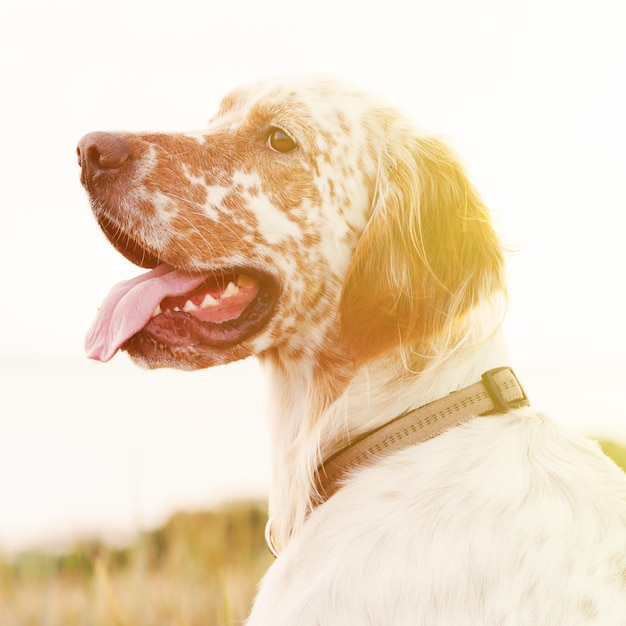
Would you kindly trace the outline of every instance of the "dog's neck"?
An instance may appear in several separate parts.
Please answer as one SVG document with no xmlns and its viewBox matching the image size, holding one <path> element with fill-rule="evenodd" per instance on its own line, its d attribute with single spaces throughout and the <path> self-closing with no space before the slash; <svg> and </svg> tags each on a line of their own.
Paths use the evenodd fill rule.
<svg viewBox="0 0 626 626">
<path fill-rule="evenodd" d="M 350 439 L 384 424 L 406 411 L 416 408 L 479 380 L 484 371 L 509 364 L 508 354 L 502 336 L 498 333 L 470 348 L 456 350 L 444 356 L 428 360 L 421 371 L 413 373 L 405 355 L 386 356 L 359 368 L 352 377 L 342 382 L 337 380 L 336 371 L 346 375 L 341 363 L 335 368 L 322 369 L 314 359 L 283 367 L 277 359 L 267 358 L 263 362 L 270 374 L 273 475 L 270 497 L 270 511 L 274 533 L 280 546 L 286 545 L 290 535 L 297 532 L 311 510 L 315 470 L 322 460 L 345 445 Z M 333 386 L 324 376 L 335 376 L 334 387 L 342 389 L 337 398 L 329 400 L 321 394 Z"/>
</svg>

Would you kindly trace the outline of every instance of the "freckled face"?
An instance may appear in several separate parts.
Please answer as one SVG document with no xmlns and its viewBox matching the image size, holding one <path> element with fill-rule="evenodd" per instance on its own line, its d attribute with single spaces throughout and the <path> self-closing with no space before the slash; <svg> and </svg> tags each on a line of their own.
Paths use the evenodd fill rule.
<svg viewBox="0 0 626 626">
<path fill-rule="evenodd" d="M 108 169 L 102 155 L 98 166 L 84 138 L 81 153 L 82 177 L 98 221 L 113 245 L 133 262 L 144 267 L 168 266 L 186 276 L 199 277 L 200 283 L 189 291 L 159 300 L 144 327 L 124 341 L 123 348 L 148 366 L 205 367 L 277 348 L 293 352 L 321 349 L 325 335 L 331 331 L 343 278 L 351 253 L 366 221 L 373 192 L 377 149 L 365 140 L 371 136 L 372 105 L 364 95 L 346 93 L 327 83 L 310 88 L 275 85 L 237 90 L 224 99 L 219 112 L 205 131 L 175 134 L 115 134 L 129 154 L 121 166 Z"/>
</svg>

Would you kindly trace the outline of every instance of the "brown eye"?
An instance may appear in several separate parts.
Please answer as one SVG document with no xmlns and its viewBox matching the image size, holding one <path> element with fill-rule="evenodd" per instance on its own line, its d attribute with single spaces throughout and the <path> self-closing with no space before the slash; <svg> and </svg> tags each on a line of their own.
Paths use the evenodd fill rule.
<svg viewBox="0 0 626 626">
<path fill-rule="evenodd" d="M 279 128 L 275 127 L 270 130 L 268 137 L 268 144 L 272 150 L 281 153 L 288 153 L 294 151 L 297 147 L 296 143 L 286 132 Z"/>
</svg>

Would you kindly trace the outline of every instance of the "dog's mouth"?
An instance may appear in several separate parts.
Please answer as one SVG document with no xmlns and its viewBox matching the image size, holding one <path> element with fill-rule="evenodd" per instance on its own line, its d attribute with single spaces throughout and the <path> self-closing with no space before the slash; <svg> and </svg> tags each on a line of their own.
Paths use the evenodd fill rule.
<svg viewBox="0 0 626 626">
<path fill-rule="evenodd" d="M 223 269 L 204 274 L 191 274 L 162 263 L 153 270 L 128 281 L 117 284 L 105 299 L 89 332 L 85 344 L 88 357 L 107 362 L 120 348 L 127 349 L 147 341 L 149 345 L 173 349 L 190 348 L 223 350 L 239 344 L 261 329 L 270 318 L 276 299 L 276 284 L 269 276 L 244 268 Z"/>
<path fill-rule="evenodd" d="M 243 342 L 265 326 L 272 314 L 278 293 L 276 280 L 268 274 L 249 267 L 219 268 L 200 273 L 186 271 L 165 263 L 158 264 L 160 257 L 145 249 L 130 237 L 116 232 L 115 237 L 110 236 L 107 228 L 101 223 L 106 234 L 118 251 L 135 264 L 153 269 L 135 278 L 115 285 L 102 304 L 87 336 L 85 344 L 88 357 L 107 362 L 121 348 L 138 354 L 146 350 L 171 351 L 193 348 L 197 350 L 225 350 Z"/>
</svg>

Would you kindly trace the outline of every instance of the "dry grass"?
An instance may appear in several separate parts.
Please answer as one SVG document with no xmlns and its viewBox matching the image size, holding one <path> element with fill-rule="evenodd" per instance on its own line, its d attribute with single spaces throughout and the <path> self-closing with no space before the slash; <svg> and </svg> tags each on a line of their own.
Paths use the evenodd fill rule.
<svg viewBox="0 0 626 626">
<path fill-rule="evenodd" d="M 0 625 L 5 626 L 224 626 L 245 620 L 258 582 L 271 560 L 263 539 L 265 513 L 260 505 L 241 504 L 210 513 L 180 514 L 173 517 L 163 529 L 143 535 L 134 547 L 116 551 L 97 543 L 80 545 L 62 556 L 34 553 L 24 554 L 12 562 L 0 564 Z"/>
</svg>

